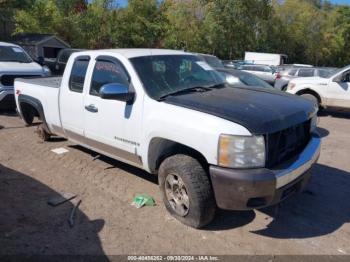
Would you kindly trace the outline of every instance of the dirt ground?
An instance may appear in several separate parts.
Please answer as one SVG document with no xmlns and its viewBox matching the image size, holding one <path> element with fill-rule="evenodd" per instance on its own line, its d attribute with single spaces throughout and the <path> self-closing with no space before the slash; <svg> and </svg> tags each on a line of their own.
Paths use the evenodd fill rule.
<svg viewBox="0 0 350 262">
<path fill-rule="evenodd" d="M 197 230 L 184 226 L 168 215 L 161 201 L 156 178 L 140 170 L 106 157 L 100 157 L 93 152 L 61 139 L 42 143 L 34 132 L 36 127 L 26 127 L 18 117 L 11 114 L 1 113 L 0 121 L 0 254 L 96 254 L 101 255 L 124 254 L 254 254 L 350 254 L 350 113 L 340 113 L 330 112 L 320 116 L 319 131 L 323 139 L 321 156 L 317 165 L 312 169 L 313 178 L 305 192 L 286 201 L 278 208 L 241 212 L 219 211 L 214 222 L 203 230 Z M 131 205 L 132 199 L 138 193 L 148 193 L 156 199 L 157 206 L 137 209 Z M 79 194 L 75 200 L 56 207 L 49 206 L 46 201 L 62 192 Z M 75 224 L 72 229 L 67 222 L 72 207 L 79 199 L 83 200 L 75 216 Z M 54 154 L 51 149 L 65 147 L 70 152 L 60 155 Z"/>
</svg>

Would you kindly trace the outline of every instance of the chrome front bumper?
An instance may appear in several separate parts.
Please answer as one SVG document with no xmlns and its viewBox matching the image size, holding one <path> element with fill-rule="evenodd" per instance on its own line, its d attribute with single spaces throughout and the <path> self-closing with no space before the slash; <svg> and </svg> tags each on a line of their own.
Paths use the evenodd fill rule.
<svg viewBox="0 0 350 262">
<path fill-rule="evenodd" d="M 233 169 L 214 166 L 210 166 L 210 175 L 217 205 L 222 209 L 235 210 L 244 210 L 263 207 L 276 204 L 295 193 L 301 192 L 306 186 L 311 175 L 309 171 L 312 166 L 317 160 L 320 154 L 321 140 L 317 134 L 312 134 L 310 141 L 303 151 L 299 155 L 288 161 L 273 169 L 262 168 L 252 169 Z"/>
<path fill-rule="evenodd" d="M 288 184 L 303 174 L 310 169 L 312 165 L 316 162 L 320 154 L 321 144 L 321 140 L 318 135 L 313 135 L 310 141 L 306 147 L 300 155 L 295 159 L 284 164 L 280 166 L 276 169 L 272 170 L 274 172 L 276 179 L 276 189 L 280 188 Z"/>
</svg>

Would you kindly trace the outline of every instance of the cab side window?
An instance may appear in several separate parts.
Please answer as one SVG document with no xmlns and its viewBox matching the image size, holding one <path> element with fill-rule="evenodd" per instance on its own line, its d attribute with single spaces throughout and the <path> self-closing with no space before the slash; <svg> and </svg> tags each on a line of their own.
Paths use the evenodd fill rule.
<svg viewBox="0 0 350 262">
<path fill-rule="evenodd" d="M 115 61 L 97 60 L 95 66 L 92 77 L 90 91 L 90 95 L 98 96 L 101 87 L 106 84 L 113 83 L 117 83 L 129 86 L 129 78 L 123 66 L 119 62 Z"/>
<path fill-rule="evenodd" d="M 82 93 L 83 91 L 84 83 L 87 70 L 89 63 L 89 58 L 79 58 L 78 56 L 74 62 L 71 73 L 69 81 L 69 89 L 74 92 Z"/>
</svg>

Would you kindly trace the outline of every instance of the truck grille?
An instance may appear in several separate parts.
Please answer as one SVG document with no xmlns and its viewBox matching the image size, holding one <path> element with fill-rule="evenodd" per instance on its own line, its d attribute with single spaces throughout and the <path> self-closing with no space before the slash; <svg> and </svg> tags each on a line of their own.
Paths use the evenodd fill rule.
<svg viewBox="0 0 350 262">
<path fill-rule="evenodd" d="M 13 86 L 15 78 L 27 78 L 38 77 L 42 77 L 39 75 L 3 75 L 0 77 L 0 81 L 1 85 L 6 86 Z"/>
<path fill-rule="evenodd" d="M 311 120 L 305 122 L 277 132 L 270 134 L 266 135 L 267 154 L 266 167 L 268 168 L 272 168 L 294 157 L 303 151 L 306 146 L 310 140 L 311 136 L 310 132 L 310 128 Z"/>
</svg>

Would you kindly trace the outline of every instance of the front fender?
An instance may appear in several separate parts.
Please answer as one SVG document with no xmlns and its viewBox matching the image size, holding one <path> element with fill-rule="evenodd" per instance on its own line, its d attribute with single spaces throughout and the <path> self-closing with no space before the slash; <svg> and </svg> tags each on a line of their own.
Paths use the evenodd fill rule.
<svg viewBox="0 0 350 262">
<path fill-rule="evenodd" d="M 240 125 L 218 117 L 205 113 L 173 105 L 155 101 L 151 101 L 145 108 L 144 112 L 143 127 L 145 136 L 142 148 L 142 157 L 147 170 L 150 170 L 148 158 L 148 151 L 153 138 L 163 138 L 186 146 L 200 153 L 206 160 L 208 164 L 217 165 L 217 160 L 218 142 L 220 134 L 246 135 L 248 136 L 252 134 L 244 127 Z"/>
</svg>

